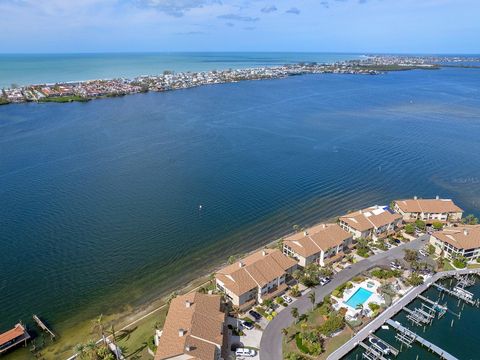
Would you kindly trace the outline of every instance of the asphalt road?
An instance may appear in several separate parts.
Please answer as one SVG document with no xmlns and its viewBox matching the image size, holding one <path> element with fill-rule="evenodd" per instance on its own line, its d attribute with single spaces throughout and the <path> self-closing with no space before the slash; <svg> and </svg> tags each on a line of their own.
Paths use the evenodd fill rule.
<svg viewBox="0 0 480 360">
<path fill-rule="evenodd" d="M 318 286 L 311 290 L 315 291 L 317 302 L 321 302 L 324 297 L 332 292 L 338 286 L 367 270 L 380 265 L 387 265 L 394 260 L 404 258 L 404 249 L 420 249 L 425 245 L 428 239 L 428 235 L 424 235 L 412 241 L 375 255 L 351 265 L 351 267 L 340 272 L 335 275 L 330 283 L 324 286 Z M 294 320 L 290 313 L 290 309 L 294 307 L 298 308 L 300 314 L 305 313 L 312 308 L 312 304 L 308 298 L 308 293 L 304 295 L 291 304 L 284 310 L 279 313 L 265 328 L 260 344 L 260 360 L 279 360 L 283 359 L 282 352 L 282 337 L 283 339 L 282 329 L 289 327 Z"/>
</svg>

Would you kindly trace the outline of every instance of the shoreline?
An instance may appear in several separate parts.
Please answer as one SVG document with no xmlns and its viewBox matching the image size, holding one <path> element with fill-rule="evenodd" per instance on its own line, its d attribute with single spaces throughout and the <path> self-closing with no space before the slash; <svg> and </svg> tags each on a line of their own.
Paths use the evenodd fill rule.
<svg viewBox="0 0 480 360">
<path fill-rule="evenodd" d="M 191 272 L 194 278 L 163 291 L 157 295 L 147 296 L 136 305 L 124 304 L 118 307 L 115 311 L 102 313 L 105 328 L 110 328 L 113 324 L 117 333 L 127 330 L 135 330 L 142 327 L 151 327 L 149 334 L 153 336 L 154 332 L 153 324 L 158 324 L 157 318 L 161 318 L 163 311 L 167 309 L 168 299 L 172 293 L 183 294 L 192 292 L 209 284 L 211 280 L 210 276 L 214 273 L 228 264 L 228 256 L 220 262 L 212 266 L 206 263 L 204 268 Z M 39 351 L 44 359 L 68 359 L 74 355 L 74 347 L 79 343 L 84 343 L 90 340 L 100 341 L 98 334 L 92 332 L 92 324 L 96 318 L 82 317 L 80 312 L 75 315 L 76 324 L 59 333 L 59 338 L 53 342 L 49 342 Z M 295 231 L 291 227 L 289 231 L 282 231 L 280 236 L 275 235 L 263 241 L 260 245 L 247 245 L 239 251 L 229 254 L 238 257 L 243 257 L 267 247 L 275 247 L 279 240 L 294 233 Z M 32 355 L 28 349 L 21 349 L 6 355 L 6 359 L 15 360 L 32 359 Z M 296 224 L 302 228 L 312 226 L 319 223 L 336 222 L 337 216 L 317 218 L 311 222 Z M 148 337 L 142 340 L 147 341 Z M 89 311 L 85 309 L 84 313 Z"/>
<path fill-rule="evenodd" d="M 195 72 L 182 72 L 164 71 L 162 75 L 143 75 L 130 79 L 123 78 L 111 79 L 101 79 L 81 81 L 69 81 L 54 83 L 34 84 L 0 90 L 0 105 L 31 102 L 41 103 L 46 102 L 68 103 L 76 101 L 85 102 L 95 99 L 121 96 L 147 92 L 160 92 L 191 88 L 200 86 L 254 80 L 275 79 L 308 74 L 329 74 L 378 75 L 389 71 L 428 70 L 435 70 L 441 68 L 432 58 L 412 57 L 368 56 L 362 59 L 348 60 L 332 63 L 301 62 L 279 66 L 269 66 Z"/>
</svg>

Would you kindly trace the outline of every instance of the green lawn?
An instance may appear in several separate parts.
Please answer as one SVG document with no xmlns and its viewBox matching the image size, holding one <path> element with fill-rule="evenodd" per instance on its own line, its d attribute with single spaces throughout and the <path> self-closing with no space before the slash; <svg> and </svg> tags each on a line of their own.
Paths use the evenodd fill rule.
<svg viewBox="0 0 480 360">
<path fill-rule="evenodd" d="M 342 332 L 336 336 L 327 339 L 324 344 L 324 352 L 320 355 L 316 357 L 310 356 L 306 357 L 317 360 L 325 360 L 329 354 L 330 354 L 352 337 L 352 330 L 346 326 Z M 301 331 L 301 324 L 293 324 L 288 328 L 289 334 L 283 337 L 283 354 L 294 352 L 307 356 L 297 348 L 297 339 L 295 334 Z M 318 307 L 306 313 L 308 316 L 306 322 L 308 325 L 307 331 L 315 328 L 324 323 L 325 319 L 320 313 L 320 308 Z"/>
<path fill-rule="evenodd" d="M 334 337 L 327 340 L 324 345 L 325 347 L 325 351 L 316 359 L 319 360 L 325 360 L 328 356 L 329 355 L 336 350 L 345 343 L 353 336 L 347 327 L 342 333 Z"/>
<path fill-rule="evenodd" d="M 147 342 L 151 336 L 155 334 L 155 326 L 162 327 L 164 324 L 168 308 L 167 310 L 167 306 L 153 315 L 146 318 L 138 323 L 130 329 L 116 333 L 117 340 L 121 348 L 126 350 L 123 354 L 129 359 L 146 359 L 151 357 L 148 353 L 147 346 Z"/>
</svg>

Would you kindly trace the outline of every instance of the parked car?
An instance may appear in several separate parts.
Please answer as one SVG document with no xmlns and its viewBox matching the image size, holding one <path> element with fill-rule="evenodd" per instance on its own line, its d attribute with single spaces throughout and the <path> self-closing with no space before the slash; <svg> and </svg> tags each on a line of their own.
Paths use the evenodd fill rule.
<svg viewBox="0 0 480 360">
<path fill-rule="evenodd" d="M 239 348 L 235 351 L 235 355 L 238 356 L 254 357 L 256 355 L 256 351 L 252 349 L 244 348 Z"/>
<path fill-rule="evenodd" d="M 253 310 L 250 310 L 249 312 L 249 316 L 250 315 L 257 321 L 261 320 L 262 316 L 262 315 L 257 312 Z"/>
<path fill-rule="evenodd" d="M 321 278 L 319 283 L 321 286 L 325 286 L 327 284 L 331 281 L 331 279 L 327 277 L 323 278 Z"/>
<path fill-rule="evenodd" d="M 395 243 L 397 244 L 401 244 L 401 241 L 398 239 L 394 239 Z"/>
<path fill-rule="evenodd" d="M 292 303 L 293 299 L 292 301 L 292 298 L 285 294 L 283 296 L 282 294 L 282 299 L 287 303 L 289 304 Z"/>
<path fill-rule="evenodd" d="M 254 324 L 252 322 L 244 320 L 243 319 L 240 323 L 242 326 L 243 327 L 248 330 L 252 330 L 254 328 Z"/>
<path fill-rule="evenodd" d="M 394 270 L 400 270 L 403 268 L 400 265 L 393 261 L 390 264 L 391 269 Z"/>
</svg>

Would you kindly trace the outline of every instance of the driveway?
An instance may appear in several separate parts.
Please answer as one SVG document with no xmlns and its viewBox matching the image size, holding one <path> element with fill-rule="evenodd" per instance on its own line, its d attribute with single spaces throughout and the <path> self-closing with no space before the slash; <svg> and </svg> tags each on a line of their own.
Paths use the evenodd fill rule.
<svg viewBox="0 0 480 360">
<path fill-rule="evenodd" d="M 311 291 L 315 291 L 317 302 L 321 302 L 324 297 L 332 292 L 337 287 L 363 272 L 380 265 L 388 266 L 391 261 L 404 258 L 404 249 L 413 249 L 417 250 L 423 247 L 426 243 L 429 237 L 428 235 L 424 235 L 408 243 L 402 244 L 387 251 L 376 254 L 368 258 L 354 264 L 349 268 L 341 271 L 335 275 L 330 283 L 324 286 L 317 286 Z M 260 344 L 260 360 L 278 360 L 283 359 L 282 354 L 282 329 L 288 327 L 294 320 L 290 312 L 288 309 L 279 313 L 265 328 Z M 305 294 L 288 307 L 297 307 L 300 314 L 305 313 L 312 308 L 312 305 L 306 294 Z"/>
<path fill-rule="evenodd" d="M 257 349 L 257 354 L 253 357 L 249 357 L 244 359 L 259 360 L 260 354 L 259 356 L 260 342 L 262 335 L 263 331 L 258 329 L 249 330 L 240 325 L 240 329 L 246 334 L 243 336 L 230 335 L 229 342 L 229 348 L 233 344 L 237 344 L 243 347 L 253 348 Z M 237 319 L 229 316 L 227 319 L 228 324 L 236 327 L 238 323 Z M 242 357 L 237 357 L 237 360 L 244 358 Z M 231 354 L 234 355 L 234 353 L 232 350 Z"/>
</svg>

